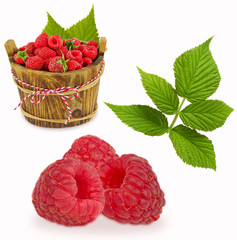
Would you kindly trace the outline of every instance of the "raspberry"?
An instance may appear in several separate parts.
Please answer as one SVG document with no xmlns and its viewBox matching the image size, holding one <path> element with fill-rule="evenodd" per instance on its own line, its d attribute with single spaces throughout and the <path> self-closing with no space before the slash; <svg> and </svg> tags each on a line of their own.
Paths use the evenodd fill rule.
<svg viewBox="0 0 237 240">
<path fill-rule="evenodd" d="M 54 49 L 58 49 L 62 47 L 63 45 L 63 41 L 59 35 L 55 35 L 51 36 L 48 40 L 48 44 L 50 48 Z"/>
<path fill-rule="evenodd" d="M 52 59 L 53 58 L 48 58 L 44 60 L 44 62 L 43 69 L 48 70 L 48 66 L 49 64 Z"/>
<path fill-rule="evenodd" d="M 67 67 L 68 67 L 67 71 L 71 71 L 81 69 L 82 67 L 83 66 L 76 61 L 74 60 L 69 60 L 67 63 Z"/>
<path fill-rule="evenodd" d="M 78 46 L 81 45 L 80 39 L 79 41 L 77 38 L 73 38 L 68 40 L 74 43 L 73 44 L 74 46 Z"/>
<path fill-rule="evenodd" d="M 37 47 L 34 51 L 34 55 L 38 55 L 39 52 L 42 47 L 38 48 Z"/>
<path fill-rule="evenodd" d="M 14 61 L 19 64 L 24 64 L 25 63 L 23 59 L 21 58 L 23 57 L 18 57 L 18 53 L 15 53 L 14 56 Z"/>
<path fill-rule="evenodd" d="M 69 151 L 65 153 L 64 158 L 68 158 L 72 157 L 76 158 L 80 158 L 85 162 L 94 167 L 97 169 L 109 160 L 113 160 L 113 159 L 118 157 L 118 156 L 113 148 L 113 147 L 103 140 L 95 136 L 89 135 L 87 135 L 82 137 L 75 140 L 72 145 L 70 150 Z"/>
<path fill-rule="evenodd" d="M 66 55 L 66 59 L 74 60 L 78 62 L 80 62 L 82 59 L 82 55 L 81 51 L 77 50 L 70 50 Z"/>
<path fill-rule="evenodd" d="M 48 41 L 49 37 L 47 33 L 44 32 L 42 33 L 36 38 L 35 42 L 35 46 L 36 48 L 43 47 L 48 47 Z"/>
<path fill-rule="evenodd" d="M 97 50 L 95 46 L 88 46 L 84 48 L 82 54 L 83 52 L 83 56 L 86 57 L 91 58 L 93 60 L 96 58 L 97 54 Z"/>
<path fill-rule="evenodd" d="M 99 173 L 105 189 L 105 206 L 103 212 L 104 215 L 119 222 L 123 223 L 142 224 L 140 223 L 146 224 L 158 220 L 162 212 L 162 208 L 165 204 L 164 194 L 159 185 L 156 176 L 151 167 L 145 159 L 132 154 L 126 154 L 115 160 L 108 162 L 101 167 Z"/>
<path fill-rule="evenodd" d="M 19 51 L 22 51 L 26 50 L 26 45 L 21 47 L 20 46 Z"/>
<path fill-rule="evenodd" d="M 29 68 L 37 70 L 41 70 L 42 69 L 44 64 L 44 60 L 38 56 L 31 56 L 33 57 L 29 57 L 26 61 L 26 67 Z"/>
<path fill-rule="evenodd" d="M 92 59 L 87 57 L 81 59 L 83 60 L 79 63 L 84 67 L 86 67 L 92 64 Z"/>
<path fill-rule="evenodd" d="M 77 159 L 62 159 L 50 164 L 41 174 L 36 184 L 32 194 L 32 201 L 36 211 L 40 216 L 50 221 L 69 226 L 78 225 L 82 225 L 92 221 L 102 212 L 104 205 L 104 199 L 103 188 L 99 177 L 95 169 L 82 161 Z"/>
<path fill-rule="evenodd" d="M 40 48 L 38 52 L 38 56 L 45 60 L 45 59 L 50 58 L 56 57 L 56 52 L 53 50 L 47 47 L 43 47 L 41 48 Z"/>
<path fill-rule="evenodd" d="M 78 48 L 78 50 L 80 50 L 83 54 L 83 50 L 88 46 L 84 45 L 80 45 Z"/>
<path fill-rule="evenodd" d="M 24 64 L 26 60 L 29 56 L 27 53 L 27 50 L 23 50 L 25 51 L 18 51 L 18 52 L 14 54 L 14 61 L 19 64 Z"/>
<path fill-rule="evenodd" d="M 58 56 L 62 56 L 62 53 L 65 57 L 68 51 L 68 48 L 66 46 L 62 46 L 61 48 L 55 50 L 55 51 L 57 55 Z"/>
<path fill-rule="evenodd" d="M 36 48 L 34 42 L 29 42 L 26 46 L 26 50 L 27 54 L 33 54 Z"/>
<path fill-rule="evenodd" d="M 74 38 L 66 40 L 66 44 L 68 49 L 71 50 L 79 50 L 79 45 L 80 47 L 81 43 L 77 38 Z"/>
<path fill-rule="evenodd" d="M 92 40 L 90 40 L 87 45 L 88 46 L 95 46 L 97 48 L 98 47 L 98 43 L 96 41 Z"/>
<path fill-rule="evenodd" d="M 67 71 L 67 60 L 65 61 L 64 57 L 57 56 L 53 58 L 52 59 L 49 63 L 48 68 L 49 71 L 54 72 L 63 72 Z"/>
</svg>

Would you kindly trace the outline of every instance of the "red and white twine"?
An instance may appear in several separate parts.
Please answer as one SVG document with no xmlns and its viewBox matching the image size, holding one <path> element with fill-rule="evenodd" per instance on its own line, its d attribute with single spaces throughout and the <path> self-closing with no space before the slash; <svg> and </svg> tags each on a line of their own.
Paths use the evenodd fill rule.
<svg viewBox="0 0 237 240">
<path fill-rule="evenodd" d="M 53 94 L 58 94 L 61 98 L 65 104 L 68 110 L 69 114 L 67 121 L 65 122 L 66 126 L 69 122 L 71 118 L 72 114 L 71 110 L 68 104 L 66 99 L 75 99 L 77 98 L 79 94 L 78 89 L 83 87 L 91 83 L 97 79 L 101 74 L 103 70 L 104 66 L 104 60 L 102 63 L 102 66 L 100 70 L 96 76 L 89 81 L 79 86 L 75 87 L 62 87 L 55 89 L 47 89 L 38 87 L 24 82 L 17 78 L 14 74 L 12 68 L 11 71 L 13 76 L 16 81 L 24 85 L 38 90 L 33 92 L 32 92 L 23 99 L 22 99 L 18 105 L 14 110 L 15 110 L 24 102 L 29 98 L 30 98 L 30 102 L 33 104 L 37 104 L 42 102 L 48 95 Z M 62 93 L 64 93 L 70 91 L 75 91 L 76 95 L 72 97 L 70 97 Z M 34 98 L 39 95 L 44 95 L 38 101 L 34 101 Z"/>
</svg>

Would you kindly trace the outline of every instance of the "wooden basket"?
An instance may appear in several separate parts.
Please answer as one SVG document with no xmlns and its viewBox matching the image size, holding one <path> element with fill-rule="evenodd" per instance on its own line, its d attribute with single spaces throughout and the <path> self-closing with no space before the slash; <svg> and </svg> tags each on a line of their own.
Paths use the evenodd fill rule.
<svg viewBox="0 0 237 240">
<path fill-rule="evenodd" d="M 78 89 L 79 95 L 76 99 L 68 99 L 66 100 L 72 112 L 72 116 L 67 126 L 65 123 L 67 120 L 69 112 L 65 103 L 58 94 L 50 94 L 41 102 L 37 104 L 32 104 L 29 99 L 28 99 L 21 104 L 21 110 L 27 120 L 31 123 L 41 127 L 60 128 L 79 125 L 88 122 L 95 115 L 97 108 L 97 100 L 100 78 L 103 72 L 103 70 L 96 80 L 85 86 Z M 98 51 L 98 57 L 91 65 L 82 69 L 63 73 L 56 73 L 44 71 L 32 70 L 14 62 L 13 56 L 18 50 L 14 41 L 15 40 L 8 40 L 5 44 L 5 46 L 13 73 L 16 77 L 25 83 L 42 88 L 49 89 L 56 89 L 62 87 L 75 87 L 80 86 L 88 82 L 98 74 L 102 68 L 104 59 L 104 53 L 106 50 L 106 38 L 102 37 L 99 44 Z M 17 85 L 21 101 L 31 93 L 37 90 L 35 90 L 18 82 L 13 77 L 13 79 Z M 75 96 L 76 92 L 72 90 L 64 93 L 65 94 L 70 97 Z M 37 101 L 42 97 L 42 93 L 33 100 Z"/>
</svg>

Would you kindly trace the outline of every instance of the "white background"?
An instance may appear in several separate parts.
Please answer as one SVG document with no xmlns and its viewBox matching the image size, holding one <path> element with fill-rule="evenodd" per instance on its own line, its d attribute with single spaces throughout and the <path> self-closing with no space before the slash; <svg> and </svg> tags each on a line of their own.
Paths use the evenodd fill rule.
<svg viewBox="0 0 237 240">
<path fill-rule="evenodd" d="M 237 55 L 237 18 L 235 1 L 226 0 L 172 1 L 104 1 L 100 0 L 94 1 L 45 1 L 5 1 L 0 8 L 1 36 L 0 40 L 1 82 L 0 100 L 1 108 L 1 134 L 0 215 L 0 239 L 48 240 L 75 239 L 179 239 L 237 239 L 237 196 L 236 192 L 237 176 L 236 138 L 237 106 L 236 81 Z M 123 225 L 106 218 L 102 215 L 92 223 L 81 227 L 67 227 L 46 221 L 37 215 L 31 202 L 31 194 L 38 176 L 47 165 L 62 157 L 75 139 L 87 134 L 93 134 L 107 141 L 116 149 L 118 154 L 133 153 L 148 159 L 157 175 L 161 186 L 165 193 L 167 203 L 159 220 L 149 225 Z M 59 24 L 66 28 L 84 18 L 89 12 L 94 3 L 96 21 L 100 36 L 105 36 L 108 41 L 106 56 L 106 68 L 101 80 L 98 102 L 100 108 L 94 119 L 85 125 L 64 129 L 47 129 L 34 126 L 24 119 L 19 109 L 13 110 L 19 101 L 18 91 L 11 78 L 10 67 L 4 47 L 4 42 L 9 39 L 14 39 L 18 47 L 34 40 L 47 23 L 47 10 Z M 173 65 L 175 58 L 185 51 L 205 41 L 214 35 L 210 47 L 222 77 L 220 87 L 210 99 L 221 99 L 235 109 L 222 128 L 205 134 L 212 140 L 215 147 L 217 167 L 217 171 L 195 168 L 185 165 L 176 154 L 167 135 L 159 137 L 150 137 L 134 131 L 121 123 L 103 101 L 115 104 L 147 104 L 154 106 L 148 96 L 144 93 L 136 65 L 145 71 L 159 75 L 174 85 Z"/>
</svg>

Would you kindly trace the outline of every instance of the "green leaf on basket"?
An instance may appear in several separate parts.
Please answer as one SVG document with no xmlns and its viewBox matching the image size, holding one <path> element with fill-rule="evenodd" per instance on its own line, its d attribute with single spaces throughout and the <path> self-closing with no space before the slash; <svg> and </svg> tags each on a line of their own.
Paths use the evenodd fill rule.
<svg viewBox="0 0 237 240">
<path fill-rule="evenodd" d="M 179 100 L 176 92 L 170 83 L 169 83 L 164 79 L 156 75 L 147 73 L 143 71 L 139 68 L 137 67 L 140 74 L 143 86 L 146 91 L 147 95 L 150 97 L 153 102 L 161 112 L 171 115 L 176 113 L 178 109 L 179 104 Z"/>
<path fill-rule="evenodd" d="M 87 17 L 79 21 L 66 30 L 57 23 L 47 11 L 47 14 L 48 20 L 47 24 L 43 30 L 42 32 L 46 32 L 49 36 L 56 35 L 60 35 L 62 39 L 69 39 L 74 37 L 84 41 L 95 40 L 98 44 L 99 42 L 99 38 L 98 29 L 97 31 L 94 15 L 94 6 L 92 6 L 92 8 L 90 12 Z"/>
<path fill-rule="evenodd" d="M 196 131 L 182 125 L 178 125 L 171 130 L 169 136 L 175 149 L 178 156 L 186 163 L 195 167 L 209 168 L 212 169 L 216 170 L 216 165 L 214 147 L 211 140 L 210 140 L 205 136 L 200 134 Z"/>
<path fill-rule="evenodd" d="M 66 33 L 64 28 L 59 25 L 52 17 L 48 12 L 47 12 L 48 21 L 46 26 L 45 27 L 42 32 L 46 32 L 49 36 L 57 35 L 61 36 L 62 39 L 68 38 L 72 37 Z"/>
<path fill-rule="evenodd" d="M 168 128 L 168 122 L 166 117 L 159 111 L 151 107 L 144 105 L 130 105 L 126 106 L 122 105 L 115 105 L 107 103 L 105 103 L 117 116 L 121 121 L 127 125 L 135 130 L 151 136 L 158 136 L 162 135 L 167 132 Z"/>
<path fill-rule="evenodd" d="M 88 16 L 83 19 L 79 21 L 75 24 L 66 30 L 66 33 L 71 36 L 74 37 L 75 37 L 83 41 L 87 41 L 94 40 L 98 43 L 99 43 L 99 36 L 95 21 L 94 14 L 94 6 L 92 6 L 92 8 Z"/>
<path fill-rule="evenodd" d="M 176 60 L 174 64 L 175 82 L 176 89 L 179 95 L 185 98 L 191 102 L 195 102 L 201 100 L 205 100 L 215 92 L 218 87 L 221 78 L 216 64 L 213 58 L 210 50 L 209 45 L 212 39 L 212 37 L 205 42 L 199 46 L 185 52 L 180 56 Z"/>
<path fill-rule="evenodd" d="M 218 100 L 208 100 L 204 101 L 193 103 L 189 105 L 180 112 L 180 117 L 185 125 L 190 126 L 191 128 L 200 130 L 205 131 L 211 131 L 222 126 L 225 122 L 227 118 L 233 110 L 232 108 L 227 105 L 223 102 Z"/>
</svg>

